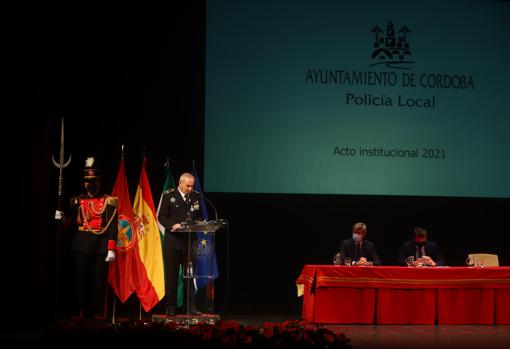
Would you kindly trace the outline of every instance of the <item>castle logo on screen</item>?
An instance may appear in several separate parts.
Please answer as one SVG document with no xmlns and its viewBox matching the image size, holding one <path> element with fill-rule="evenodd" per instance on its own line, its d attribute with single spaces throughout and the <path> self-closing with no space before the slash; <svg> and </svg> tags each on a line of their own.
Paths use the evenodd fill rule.
<svg viewBox="0 0 510 349">
<path fill-rule="evenodd" d="M 367 67 L 364 63 L 359 63 L 346 67 L 311 67 L 306 70 L 304 84 L 328 85 L 349 87 L 349 90 L 343 90 L 345 105 L 351 107 L 414 108 L 435 109 L 440 106 L 440 98 L 435 92 L 439 90 L 475 91 L 475 81 L 472 75 L 457 71 L 446 71 L 436 72 L 416 71 L 416 60 L 411 59 L 413 47 L 409 41 L 413 30 L 406 24 L 397 26 L 397 21 L 388 20 L 384 29 L 378 25 L 373 25 L 370 29 L 362 32 L 368 38 L 371 32 L 374 36 L 369 39 L 371 44 L 370 61 Z M 363 57 L 367 58 L 367 52 L 363 48 L 363 52 L 359 52 L 359 62 L 363 62 Z M 432 50 L 434 47 L 421 47 L 422 51 Z M 382 87 L 384 90 L 376 90 L 371 87 Z M 362 69 L 358 69 L 359 65 L 363 65 Z"/>
<path fill-rule="evenodd" d="M 394 69 L 410 69 L 410 65 L 414 62 L 408 59 L 411 55 L 410 44 L 407 35 L 413 33 L 407 25 L 403 25 L 397 32 L 394 24 L 392 20 L 389 20 L 384 31 L 379 25 L 372 26 L 370 32 L 375 34 L 375 40 L 373 43 L 373 50 L 370 58 L 374 61 L 369 67 L 381 65 Z"/>
</svg>

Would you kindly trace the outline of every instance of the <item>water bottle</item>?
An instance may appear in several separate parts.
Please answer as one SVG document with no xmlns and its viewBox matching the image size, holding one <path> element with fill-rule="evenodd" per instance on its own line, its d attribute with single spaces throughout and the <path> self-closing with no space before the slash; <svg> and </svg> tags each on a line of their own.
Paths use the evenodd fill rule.
<svg viewBox="0 0 510 349">
<path fill-rule="evenodd" d="M 334 255 L 333 264 L 336 265 L 341 265 L 341 258 L 340 253 L 338 253 Z"/>
<path fill-rule="evenodd" d="M 191 261 L 188 262 L 187 271 L 187 275 L 189 278 L 193 277 L 193 265 Z"/>
</svg>

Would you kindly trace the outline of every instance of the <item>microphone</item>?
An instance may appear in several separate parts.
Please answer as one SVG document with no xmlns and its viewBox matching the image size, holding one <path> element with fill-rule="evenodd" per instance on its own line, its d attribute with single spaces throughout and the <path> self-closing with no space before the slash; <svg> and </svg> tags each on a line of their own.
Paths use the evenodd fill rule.
<svg viewBox="0 0 510 349">
<path fill-rule="evenodd" d="M 192 193 L 193 192 L 200 195 L 200 196 L 204 198 L 207 203 L 209 203 L 212 208 L 213 208 L 215 216 L 215 220 L 217 223 L 218 219 L 218 215 L 217 210 L 213 203 L 204 195 L 202 193 L 192 189 Z"/>
</svg>

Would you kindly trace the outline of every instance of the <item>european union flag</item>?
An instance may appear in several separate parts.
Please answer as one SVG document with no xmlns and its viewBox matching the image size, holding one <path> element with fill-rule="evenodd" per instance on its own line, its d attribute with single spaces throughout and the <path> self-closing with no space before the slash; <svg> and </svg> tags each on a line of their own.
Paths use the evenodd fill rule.
<svg viewBox="0 0 510 349">
<path fill-rule="evenodd" d="M 215 242 L 214 233 L 197 232 L 196 235 L 197 240 L 193 248 L 198 253 L 194 254 L 196 257 L 195 273 L 196 279 L 195 278 L 197 290 L 205 286 L 219 276 L 215 251 Z M 194 190 L 200 193 L 200 208 L 202 217 L 207 221 L 209 220 L 206 204 L 203 194 L 199 179 L 194 163 L 192 164 L 192 170 L 195 180 Z"/>
</svg>

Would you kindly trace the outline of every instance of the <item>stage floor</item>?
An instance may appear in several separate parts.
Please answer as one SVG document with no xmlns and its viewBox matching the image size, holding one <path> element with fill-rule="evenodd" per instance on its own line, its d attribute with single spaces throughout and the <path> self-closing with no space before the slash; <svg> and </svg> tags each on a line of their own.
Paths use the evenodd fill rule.
<svg viewBox="0 0 510 349">
<path fill-rule="evenodd" d="M 423 349 L 452 348 L 470 349 L 491 348 L 510 348 L 510 326 L 470 325 L 325 325 L 329 329 L 342 332 L 351 340 L 350 345 L 352 349 L 385 348 L 408 348 Z M 262 325 L 265 321 L 280 322 L 287 320 L 298 320 L 302 318 L 300 312 L 250 312 L 230 312 L 220 315 L 222 320 L 234 320 L 244 325 L 252 325 L 257 326 Z"/>
<path fill-rule="evenodd" d="M 350 345 L 351 349 L 364 349 L 373 348 L 377 349 L 390 348 L 411 348 L 418 349 L 459 348 L 464 349 L 497 348 L 510 348 L 510 326 L 472 325 L 325 325 L 329 329 L 342 332 L 351 340 Z M 234 320 L 243 325 L 261 326 L 265 322 L 282 322 L 286 320 L 301 320 L 301 312 L 281 312 L 256 311 L 252 312 L 217 312 L 221 320 Z M 19 330 L 12 333 L 0 333 L 0 342 L 8 341 L 25 342 L 37 342 L 44 332 Z"/>
<path fill-rule="evenodd" d="M 352 349 L 371 348 L 413 348 L 417 349 L 426 348 L 459 348 L 463 349 L 480 348 L 510 348 L 510 326 L 506 325 L 502 326 L 478 325 L 342 325 L 326 326 L 330 329 L 343 332 L 351 341 Z"/>
</svg>

